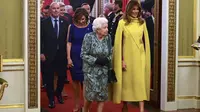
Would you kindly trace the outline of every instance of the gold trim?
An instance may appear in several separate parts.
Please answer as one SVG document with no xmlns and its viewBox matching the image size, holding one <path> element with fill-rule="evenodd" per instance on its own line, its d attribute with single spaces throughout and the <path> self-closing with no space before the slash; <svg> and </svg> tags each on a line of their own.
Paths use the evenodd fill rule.
<svg viewBox="0 0 200 112">
<path fill-rule="evenodd" d="M 169 30 L 168 36 L 169 34 L 168 45 L 168 78 L 167 99 L 168 102 L 175 101 L 175 82 L 176 66 L 176 4 L 177 0 L 169 0 L 169 26 L 168 30 Z"/>
<path fill-rule="evenodd" d="M 5 67 L 10 66 L 8 67 L 17 66 L 24 66 L 24 64 L 4 64 L 3 67 Z"/>
<path fill-rule="evenodd" d="M 3 63 L 12 62 L 24 62 L 24 60 L 22 59 L 3 59 Z"/>
<path fill-rule="evenodd" d="M 10 104 L 8 105 L 0 105 L 0 109 L 4 109 L 15 108 L 24 108 L 24 104 Z"/>
<path fill-rule="evenodd" d="M 178 56 L 179 59 L 188 58 L 195 58 L 195 56 Z"/>
<path fill-rule="evenodd" d="M 178 65 L 178 67 L 200 67 L 200 65 Z"/>
<path fill-rule="evenodd" d="M 177 99 L 183 100 L 187 100 L 191 99 L 200 100 L 200 96 L 178 96 Z"/>
<path fill-rule="evenodd" d="M 9 72 L 20 71 L 24 71 L 24 69 L 7 69 L 9 70 L 4 70 L 1 72 Z"/>
<path fill-rule="evenodd" d="M 37 58 L 38 60 L 37 52 L 38 48 L 37 47 L 37 38 L 38 40 L 37 34 L 37 30 L 38 26 L 37 24 L 39 20 L 37 20 L 37 8 L 37 3 L 41 1 L 35 0 L 28 0 L 28 34 L 28 108 L 38 108 L 38 80 L 39 78 L 37 76 L 38 71 L 37 69 L 38 63 Z"/>
<path fill-rule="evenodd" d="M 0 72 L 4 71 L 3 70 L 3 57 L 4 56 L 0 55 Z"/>
<path fill-rule="evenodd" d="M 0 78 L 0 80 L 3 82 L 0 82 L 4 84 L 1 85 L 0 92 L 0 101 L 2 99 L 4 92 L 5 88 L 9 87 L 8 86 L 7 80 L 6 82 L 4 79 Z"/>
</svg>

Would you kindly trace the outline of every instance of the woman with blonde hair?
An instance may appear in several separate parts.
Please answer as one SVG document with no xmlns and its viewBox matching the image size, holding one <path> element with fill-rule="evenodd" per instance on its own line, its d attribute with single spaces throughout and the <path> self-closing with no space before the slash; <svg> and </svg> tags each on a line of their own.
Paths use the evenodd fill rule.
<svg viewBox="0 0 200 112">
<path fill-rule="evenodd" d="M 114 103 L 119 103 L 123 102 L 123 106 L 122 111 L 124 112 L 128 112 L 127 102 L 139 102 L 140 112 L 144 112 L 144 100 L 148 101 L 150 97 L 150 52 L 149 39 L 145 21 L 141 18 L 141 7 L 139 2 L 135 0 L 131 0 L 127 5 L 124 17 L 119 22 L 115 37 L 114 52 L 114 68 L 118 82 L 113 85 L 113 92 L 112 99 Z"/>
</svg>

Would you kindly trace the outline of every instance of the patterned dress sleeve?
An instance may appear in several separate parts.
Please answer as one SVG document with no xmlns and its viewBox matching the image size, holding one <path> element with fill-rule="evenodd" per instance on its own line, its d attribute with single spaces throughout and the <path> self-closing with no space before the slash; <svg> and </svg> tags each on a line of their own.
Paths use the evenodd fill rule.
<svg viewBox="0 0 200 112">
<path fill-rule="evenodd" d="M 92 41 L 92 35 L 91 37 L 90 33 L 89 33 L 85 35 L 82 43 L 81 53 L 81 57 L 83 60 L 84 61 L 91 65 L 94 65 L 97 58 L 96 58 L 91 55 L 90 54 L 91 47 Z"/>
</svg>

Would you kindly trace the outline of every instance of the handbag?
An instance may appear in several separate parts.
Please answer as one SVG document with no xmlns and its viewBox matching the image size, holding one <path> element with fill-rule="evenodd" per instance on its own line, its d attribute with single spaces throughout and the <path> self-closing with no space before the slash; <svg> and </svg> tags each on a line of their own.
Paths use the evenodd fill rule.
<svg viewBox="0 0 200 112">
<path fill-rule="evenodd" d="M 108 69 L 109 67 L 108 74 L 108 83 L 116 83 L 117 81 L 117 80 L 114 69 L 112 67 L 112 63 L 110 60 L 109 64 Z M 111 38 L 112 37 L 108 36 L 108 40 L 107 44 L 108 42 L 109 55 L 113 54 L 111 52 L 112 47 L 111 44 Z"/>
</svg>

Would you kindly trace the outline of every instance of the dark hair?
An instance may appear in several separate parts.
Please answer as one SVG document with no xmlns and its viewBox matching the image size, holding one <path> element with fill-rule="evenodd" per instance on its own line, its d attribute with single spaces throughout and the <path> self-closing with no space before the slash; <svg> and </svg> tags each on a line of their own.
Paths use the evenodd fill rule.
<svg viewBox="0 0 200 112">
<path fill-rule="evenodd" d="M 140 24 L 143 24 L 144 23 L 144 19 L 141 18 L 141 7 L 140 3 L 136 0 L 130 0 L 127 5 L 126 8 L 125 13 L 123 19 L 126 20 L 126 21 L 128 25 L 131 21 L 131 14 L 134 6 L 137 6 L 139 11 L 138 16 L 138 17 Z"/>
<path fill-rule="evenodd" d="M 81 6 L 81 7 L 85 5 L 90 5 L 87 3 L 83 3 Z"/>
<path fill-rule="evenodd" d="M 48 5 L 43 8 L 45 9 L 49 9 L 50 7 L 50 5 Z"/>
<path fill-rule="evenodd" d="M 122 7 L 122 1 L 115 1 L 114 4 L 118 5 L 121 9 Z"/>
<path fill-rule="evenodd" d="M 77 8 L 75 11 L 73 19 L 73 22 L 76 24 L 78 24 L 78 21 L 83 17 L 81 16 L 85 16 L 86 20 L 86 24 L 88 21 L 88 17 L 89 15 L 87 11 L 83 8 Z"/>
</svg>

